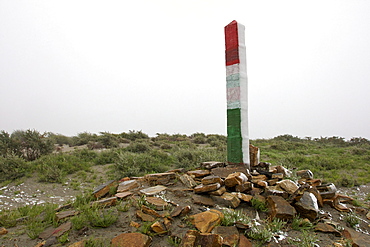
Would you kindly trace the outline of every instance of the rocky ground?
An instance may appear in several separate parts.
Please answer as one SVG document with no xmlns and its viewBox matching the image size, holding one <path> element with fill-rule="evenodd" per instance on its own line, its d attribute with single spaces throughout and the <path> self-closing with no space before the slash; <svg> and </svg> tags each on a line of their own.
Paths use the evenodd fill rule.
<svg viewBox="0 0 370 247">
<path fill-rule="evenodd" d="M 4 185 L 0 190 L 0 210 L 13 209 L 24 205 L 49 202 L 61 205 L 68 205 L 81 192 L 94 194 L 101 209 L 102 216 L 106 212 L 117 215 L 119 220 L 107 227 L 99 227 L 88 225 L 77 230 L 73 226 L 70 220 L 75 214 L 82 213 L 72 207 L 61 208 L 56 214 L 60 219 L 58 226 L 51 227 L 42 232 L 38 238 L 32 240 L 26 235 L 25 225 L 20 224 L 12 228 L 0 230 L 0 246 L 25 246 L 107 246 L 111 243 L 115 246 L 222 246 L 298 246 L 305 246 L 296 241 L 294 245 L 290 240 L 302 238 L 302 232 L 291 228 L 292 218 L 298 213 L 316 226 L 309 234 L 317 238 L 316 246 L 370 246 L 369 200 L 370 184 L 352 188 L 340 188 L 328 191 L 320 187 L 320 181 L 308 177 L 300 179 L 300 183 L 293 183 L 288 179 L 289 173 L 286 169 L 270 167 L 270 172 L 261 171 L 249 173 L 239 167 L 211 167 L 214 163 L 205 163 L 199 170 L 189 172 L 179 171 L 109 182 L 104 174 L 106 170 L 104 166 L 97 166 L 95 172 L 99 174 L 98 181 L 104 181 L 101 186 L 91 183 L 81 182 L 79 189 L 70 184 L 76 179 L 71 176 L 65 184 L 40 184 L 33 178 L 28 178 L 20 182 Z M 288 222 L 280 231 L 275 233 L 270 242 L 262 243 L 249 237 L 248 232 L 259 225 L 267 225 L 272 218 L 278 218 Z M 230 210 L 243 212 L 251 220 L 247 223 L 243 221 L 221 226 L 221 220 Z M 351 211 L 358 220 L 358 225 L 351 227 L 345 218 Z M 91 238 L 105 240 L 105 245 L 88 245 L 86 241 Z M 266 213 L 251 202 L 256 199 L 268 205 Z M 58 239 L 64 232 L 68 232 L 68 240 L 62 245 Z M 319 207 L 315 209 L 314 203 L 302 200 L 307 194 Z M 113 187 L 118 193 L 114 196 L 108 196 Z M 350 197 L 341 197 L 336 202 L 333 198 L 338 195 L 345 195 Z M 299 202 L 304 206 L 298 207 Z"/>
</svg>

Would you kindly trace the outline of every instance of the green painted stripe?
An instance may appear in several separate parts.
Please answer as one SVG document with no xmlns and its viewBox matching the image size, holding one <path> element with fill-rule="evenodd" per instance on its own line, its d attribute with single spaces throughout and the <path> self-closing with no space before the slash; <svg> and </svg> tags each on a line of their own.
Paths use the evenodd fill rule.
<svg viewBox="0 0 370 247">
<path fill-rule="evenodd" d="M 240 87 L 240 77 L 238 72 L 237 74 L 233 74 L 226 77 L 227 85 L 226 87 L 229 88 Z"/>
<path fill-rule="evenodd" d="M 233 163 L 243 163 L 242 141 L 241 130 L 241 112 L 239 108 L 235 109 L 228 109 L 227 112 L 227 158 L 228 162 Z"/>
</svg>

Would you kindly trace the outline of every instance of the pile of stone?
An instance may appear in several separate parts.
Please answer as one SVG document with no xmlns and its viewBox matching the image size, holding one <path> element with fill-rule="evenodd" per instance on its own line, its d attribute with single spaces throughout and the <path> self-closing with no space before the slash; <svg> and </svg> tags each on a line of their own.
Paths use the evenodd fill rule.
<svg viewBox="0 0 370 247">
<path fill-rule="evenodd" d="M 135 209 L 135 217 L 130 223 L 132 231 L 119 234 L 111 240 L 111 246 L 131 246 L 136 247 L 157 246 L 153 241 L 153 236 L 168 236 L 181 242 L 180 246 L 185 247 L 201 246 L 206 247 L 237 246 L 252 246 L 250 240 L 242 233 L 253 226 L 242 224 L 236 224 L 232 226 L 219 226 L 224 216 L 223 209 L 235 209 L 242 206 L 251 205 L 253 200 L 261 202 L 268 207 L 267 217 L 271 220 L 276 218 L 286 221 L 291 221 L 297 214 L 309 221 L 317 223 L 315 230 L 330 233 L 347 238 L 352 238 L 350 231 L 340 232 L 330 220 L 330 216 L 320 209 L 327 204 L 339 211 L 346 212 L 350 210 L 344 203 L 350 202 L 352 198 L 338 194 L 335 184 L 322 184 L 321 179 L 314 179 L 312 172 L 308 170 L 295 171 L 296 179 L 292 179 L 292 172 L 282 166 L 273 166 L 266 162 L 253 163 L 249 169 L 242 165 L 232 165 L 214 161 L 202 163 L 198 170 L 187 171 L 180 169 L 174 170 L 163 173 L 149 174 L 143 177 L 125 178 L 119 181 L 110 181 L 96 188 L 93 193 L 96 199 L 92 204 L 103 207 L 111 207 L 122 201 L 134 200 L 143 202 L 140 207 Z M 68 204 L 57 209 L 56 218 L 65 222 L 60 227 L 42 232 L 39 237 L 44 240 L 36 246 L 48 246 L 48 239 L 55 238 L 71 229 L 71 223 L 68 218 L 77 214 L 75 210 L 68 210 Z M 150 221 L 150 235 L 139 232 L 140 227 Z M 71 245 L 75 247 L 84 246 L 84 239 Z M 107 196 L 114 190 L 118 192 L 113 196 Z M 191 223 L 190 228 L 185 222 Z"/>
</svg>

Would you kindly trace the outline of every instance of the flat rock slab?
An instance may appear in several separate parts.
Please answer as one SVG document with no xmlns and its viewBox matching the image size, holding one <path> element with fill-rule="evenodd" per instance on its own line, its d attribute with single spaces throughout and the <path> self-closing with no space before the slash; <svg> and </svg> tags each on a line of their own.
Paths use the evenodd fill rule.
<svg viewBox="0 0 370 247">
<path fill-rule="evenodd" d="M 139 181 L 133 180 L 127 180 L 129 181 L 124 181 L 119 184 L 117 190 L 117 192 L 123 192 L 132 190 L 139 187 L 140 186 L 138 182 Z"/>
<path fill-rule="evenodd" d="M 226 164 L 223 162 L 211 161 L 207 161 L 209 162 L 203 162 L 201 163 L 201 167 L 209 170 L 217 167 L 224 167 Z"/>
<path fill-rule="evenodd" d="M 196 186 L 197 184 L 194 179 L 190 176 L 186 174 L 184 174 L 179 176 L 179 180 L 188 188 L 192 188 Z"/>
<path fill-rule="evenodd" d="M 205 233 L 200 233 L 196 238 L 195 243 L 194 241 L 194 246 L 209 247 L 222 247 L 222 238 L 221 236 L 217 234 Z"/>
<path fill-rule="evenodd" d="M 190 216 L 190 220 L 193 225 L 202 233 L 210 233 L 213 229 L 216 226 L 220 224 L 221 220 L 224 216 L 223 213 L 217 210 L 213 209 L 210 210 Z"/>
<path fill-rule="evenodd" d="M 105 198 L 97 201 L 92 202 L 91 205 L 94 206 L 104 207 L 108 207 L 116 205 L 117 201 L 117 199 L 114 195 L 114 197 Z"/>
<path fill-rule="evenodd" d="M 201 181 L 201 183 L 204 185 L 214 184 L 217 183 L 221 184 L 222 183 L 222 179 L 218 176 L 212 175 L 211 175 L 204 177 Z"/>
<path fill-rule="evenodd" d="M 169 205 L 166 201 L 159 197 L 146 197 L 145 200 L 150 204 L 154 206 L 155 206 L 156 210 L 163 210 Z"/>
<path fill-rule="evenodd" d="M 194 170 L 192 171 L 188 171 L 187 174 L 191 176 L 194 176 L 196 178 L 204 177 L 210 175 L 210 171 L 208 170 Z"/>
<path fill-rule="evenodd" d="M 160 193 L 161 192 L 166 190 L 168 188 L 166 187 L 161 185 L 157 185 L 157 186 L 147 188 L 140 190 L 140 194 L 141 193 L 147 196 L 152 196 Z"/>
<path fill-rule="evenodd" d="M 116 187 L 117 187 L 118 182 L 114 180 L 112 180 L 106 183 L 101 185 L 94 189 L 93 193 L 96 198 L 100 198 L 107 194 L 110 190 L 111 188 Z"/>
<path fill-rule="evenodd" d="M 212 233 L 220 235 L 223 238 L 222 243 L 224 245 L 233 247 L 234 246 L 238 246 L 239 240 L 239 233 L 238 229 L 234 226 L 216 226 L 212 232 Z"/>
<path fill-rule="evenodd" d="M 151 237 L 148 236 L 140 233 L 122 233 L 111 240 L 111 246 L 114 247 L 121 247 L 125 246 L 136 247 L 149 247 L 152 241 Z"/>
<path fill-rule="evenodd" d="M 119 199 L 124 199 L 132 195 L 133 195 L 133 193 L 128 191 L 124 191 L 126 192 L 121 192 L 116 194 L 115 196 Z"/>
<path fill-rule="evenodd" d="M 66 232 L 70 230 L 72 226 L 72 223 L 69 221 L 65 223 L 60 225 L 59 227 L 55 228 L 49 228 L 42 232 L 39 236 L 40 239 L 44 239 L 44 240 L 48 239 L 53 236 L 54 237 L 59 237 L 62 235 Z"/>
<path fill-rule="evenodd" d="M 168 172 L 166 173 L 158 173 L 145 175 L 144 178 L 149 184 L 160 185 L 164 185 L 168 184 L 176 178 L 176 173 L 172 172 Z"/>
<path fill-rule="evenodd" d="M 242 172 L 248 177 L 249 174 L 244 166 L 239 166 L 237 167 L 220 167 L 212 169 L 211 172 L 212 174 L 220 177 L 224 179 L 230 174 L 237 172 Z"/>
<path fill-rule="evenodd" d="M 57 221 L 62 220 L 60 219 L 65 219 L 65 218 L 77 215 L 80 212 L 73 210 L 69 210 L 71 211 L 64 211 L 58 212 L 56 213 L 56 217 Z"/>
<path fill-rule="evenodd" d="M 151 222 L 155 220 L 155 219 L 156 218 L 151 215 L 145 213 L 139 210 L 137 210 L 136 213 L 136 217 L 143 221 Z"/>
<path fill-rule="evenodd" d="M 326 233 L 332 233 L 336 235 L 334 236 L 340 237 L 341 235 L 341 233 L 332 226 L 328 224 L 320 222 L 314 227 L 315 231 L 318 231 Z"/>
<path fill-rule="evenodd" d="M 221 186 L 219 183 L 214 183 L 216 184 L 211 184 L 205 185 L 201 184 L 195 187 L 194 190 L 195 193 L 203 193 L 210 192 L 218 190 Z"/>
</svg>

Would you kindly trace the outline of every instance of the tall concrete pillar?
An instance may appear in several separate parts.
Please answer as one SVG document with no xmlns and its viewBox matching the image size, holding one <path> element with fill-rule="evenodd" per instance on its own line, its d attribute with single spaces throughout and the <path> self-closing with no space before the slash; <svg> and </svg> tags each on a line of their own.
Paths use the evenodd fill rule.
<svg viewBox="0 0 370 247">
<path fill-rule="evenodd" d="M 226 71 L 227 93 L 227 159 L 229 163 L 236 164 L 245 164 L 248 169 L 250 168 L 249 149 L 248 118 L 248 88 L 246 64 L 245 32 L 245 28 L 242 24 L 238 23 L 234 20 L 224 28 L 225 36 L 225 49 Z"/>
</svg>

